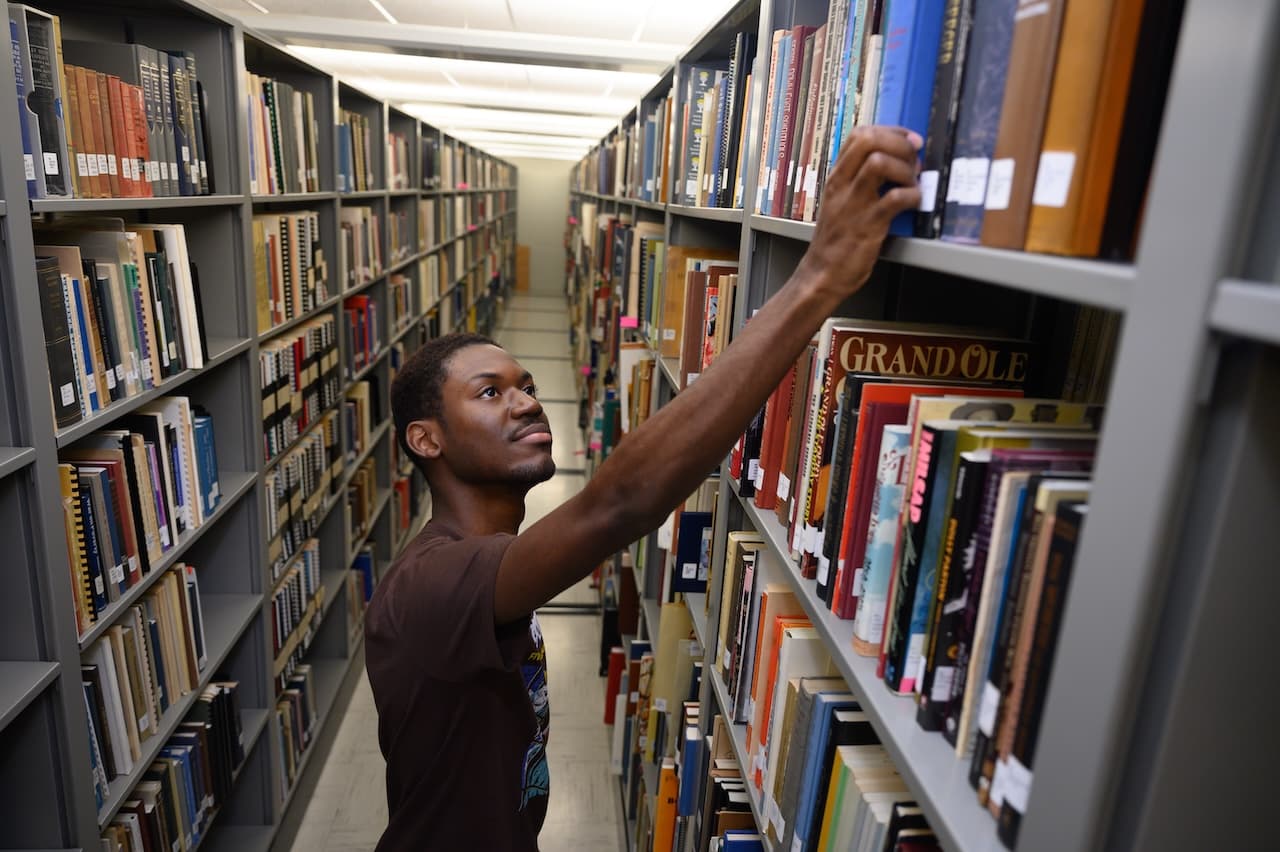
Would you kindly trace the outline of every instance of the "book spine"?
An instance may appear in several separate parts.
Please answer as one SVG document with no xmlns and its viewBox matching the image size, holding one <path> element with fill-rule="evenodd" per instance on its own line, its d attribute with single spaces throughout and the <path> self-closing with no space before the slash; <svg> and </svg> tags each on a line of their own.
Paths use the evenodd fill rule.
<svg viewBox="0 0 1280 852">
<path fill-rule="evenodd" d="M 922 193 L 922 203 L 915 220 L 915 236 L 934 239 L 941 233 L 956 121 L 958 116 L 968 42 L 972 21 L 974 0 L 946 0 L 931 107 L 919 181 Z"/>
<path fill-rule="evenodd" d="M 66 303 L 56 259 L 37 260 L 37 277 L 41 294 L 41 312 L 55 421 L 59 429 L 73 424 L 82 418 L 82 406 Z"/>
<path fill-rule="evenodd" d="M 41 152 L 40 162 L 36 164 L 39 178 L 43 183 L 46 196 L 67 196 L 71 191 L 68 179 L 66 140 L 60 79 L 57 63 L 59 49 L 54 40 L 53 20 L 40 11 L 20 8 L 17 13 L 25 15 L 31 75 L 28 105 L 37 115 Z"/>
<path fill-rule="evenodd" d="M 985 246 L 1020 250 L 1024 247 L 1058 48 L 1066 0 L 1019 0 L 1009 55 L 1009 67 L 998 132 L 988 179 L 981 242 Z"/>
</svg>

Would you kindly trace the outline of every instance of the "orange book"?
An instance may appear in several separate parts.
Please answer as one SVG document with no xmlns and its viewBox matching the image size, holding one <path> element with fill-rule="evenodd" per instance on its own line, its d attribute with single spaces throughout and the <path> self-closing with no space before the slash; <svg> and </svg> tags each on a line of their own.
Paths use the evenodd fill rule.
<svg viewBox="0 0 1280 852">
<path fill-rule="evenodd" d="M 147 169 L 147 164 L 150 159 L 150 144 L 146 119 L 144 93 L 142 87 L 125 84 L 124 90 L 128 103 L 128 110 L 134 135 L 134 153 L 135 157 L 134 172 L 138 180 L 138 194 L 142 197 L 152 197 L 154 193 Z"/>
<path fill-rule="evenodd" d="M 772 634 L 772 644 L 773 652 L 769 661 L 769 675 L 763 686 L 762 701 L 756 705 L 761 711 L 758 725 L 752 725 L 757 735 L 754 747 L 748 742 L 749 750 L 754 754 L 760 754 L 762 749 L 767 746 L 774 692 L 777 686 L 778 672 L 778 657 L 777 650 L 782 642 L 782 636 L 785 630 L 794 627 L 806 627 L 811 624 L 807 616 L 790 617 L 778 615 L 775 619 Z M 762 761 L 755 761 L 749 771 L 757 789 L 763 788 L 765 767 Z M 757 659 L 757 671 L 761 667 Z"/>
<path fill-rule="evenodd" d="M 1025 250 L 1091 257 L 1099 252 L 1133 70 L 1145 1 L 1123 2 L 1116 0 L 1072 0 L 1066 11 L 1035 188 Z"/>
<path fill-rule="evenodd" d="M 105 179 L 100 177 L 100 166 L 103 160 L 99 156 L 103 154 L 99 114 L 97 107 L 98 98 L 97 91 L 96 72 L 79 66 L 72 66 L 79 97 L 79 114 L 88 174 L 88 197 L 100 198 L 107 195 Z"/>
<path fill-rule="evenodd" d="M 102 152 L 106 161 L 105 179 L 109 188 L 109 197 L 116 198 L 123 197 L 123 188 L 120 181 L 116 143 L 111 118 L 110 91 L 110 75 L 96 74 L 98 99 L 97 104 L 99 124 L 102 135 Z M 100 170 L 103 160 L 99 158 Z"/>
<path fill-rule="evenodd" d="M 126 197 L 136 197 L 138 193 L 132 170 L 132 155 L 131 134 L 125 125 L 125 112 L 121 79 L 112 75 L 108 80 L 108 109 L 117 164 L 118 178 L 122 195 Z"/>
<path fill-rule="evenodd" d="M 749 754 L 756 752 L 756 743 L 752 733 L 767 727 L 766 703 L 760 699 L 766 687 L 761 672 L 766 667 L 771 668 L 771 674 L 776 673 L 775 653 L 780 632 L 770 631 L 766 626 L 782 618 L 802 622 L 808 620 L 796 596 L 785 583 L 770 583 L 762 590 L 756 634 L 755 662 L 751 690 L 753 713 L 747 724 L 747 745 Z"/>
<path fill-rule="evenodd" d="M 676 836 L 676 801 L 680 795 L 680 781 L 676 777 L 676 762 L 669 757 L 662 762 L 662 769 L 658 776 L 658 799 L 653 820 L 653 852 L 666 852 L 674 847 Z M 695 779 L 690 778 L 689 783 L 696 783 Z"/>
</svg>

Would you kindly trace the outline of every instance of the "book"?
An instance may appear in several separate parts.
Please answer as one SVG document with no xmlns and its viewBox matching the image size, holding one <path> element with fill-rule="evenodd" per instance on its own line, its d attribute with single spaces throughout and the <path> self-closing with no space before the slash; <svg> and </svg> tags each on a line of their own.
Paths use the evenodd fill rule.
<svg viewBox="0 0 1280 852">
<path fill-rule="evenodd" d="M 960 107 L 969 39 L 973 20 L 975 0 L 946 0 L 942 21 L 942 26 L 927 133 L 924 137 L 924 144 L 919 182 L 922 195 L 922 203 L 915 219 L 914 236 L 925 238 L 937 238 L 941 233 L 948 191 L 956 124 Z"/>
<path fill-rule="evenodd" d="M 1015 14 L 1007 79 L 998 133 L 992 156 L 980 243 L 990 247 L 1020 249 L 1024 246 L 1060 38 L 1065 0 L 1020 0 Z"/>
</svg>

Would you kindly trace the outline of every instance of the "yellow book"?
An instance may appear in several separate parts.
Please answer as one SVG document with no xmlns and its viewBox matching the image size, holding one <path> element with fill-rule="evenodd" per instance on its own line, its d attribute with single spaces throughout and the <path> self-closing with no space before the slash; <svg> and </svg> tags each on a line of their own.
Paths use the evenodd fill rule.
<svg viewBox="0 0 1280 852">
<path fill-rule="evenodd" d="M 833 831 L 839 819 L 840 804 L 844 797 L 844 788 L 847 776 L 847 769 L 841 760 L 836 759 L 833 763 L 818 845 L 819 852 L 828 852 L 833 835 Z"/>
</svg>

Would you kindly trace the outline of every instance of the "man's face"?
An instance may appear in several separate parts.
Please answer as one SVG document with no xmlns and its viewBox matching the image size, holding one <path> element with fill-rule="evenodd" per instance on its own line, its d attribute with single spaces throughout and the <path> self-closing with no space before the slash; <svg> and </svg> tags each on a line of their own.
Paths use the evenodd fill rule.
<svg viewBox="0 0 1280 852">
<path fill-rule="evenodd" d="M 536 389 L 531 376 L 511 355 L 497 346 L 475 345 L 458 350 L 449 360 L 442 390 L 444 421 L 441 427 L 445 442 L 444 461 L 460 480 L 477 484 L 506 484 L 531 486 L 551 478 L 556 471 L 551 452 L 552 438 L 546 415 L 536 398 Z"/>
</svg>

